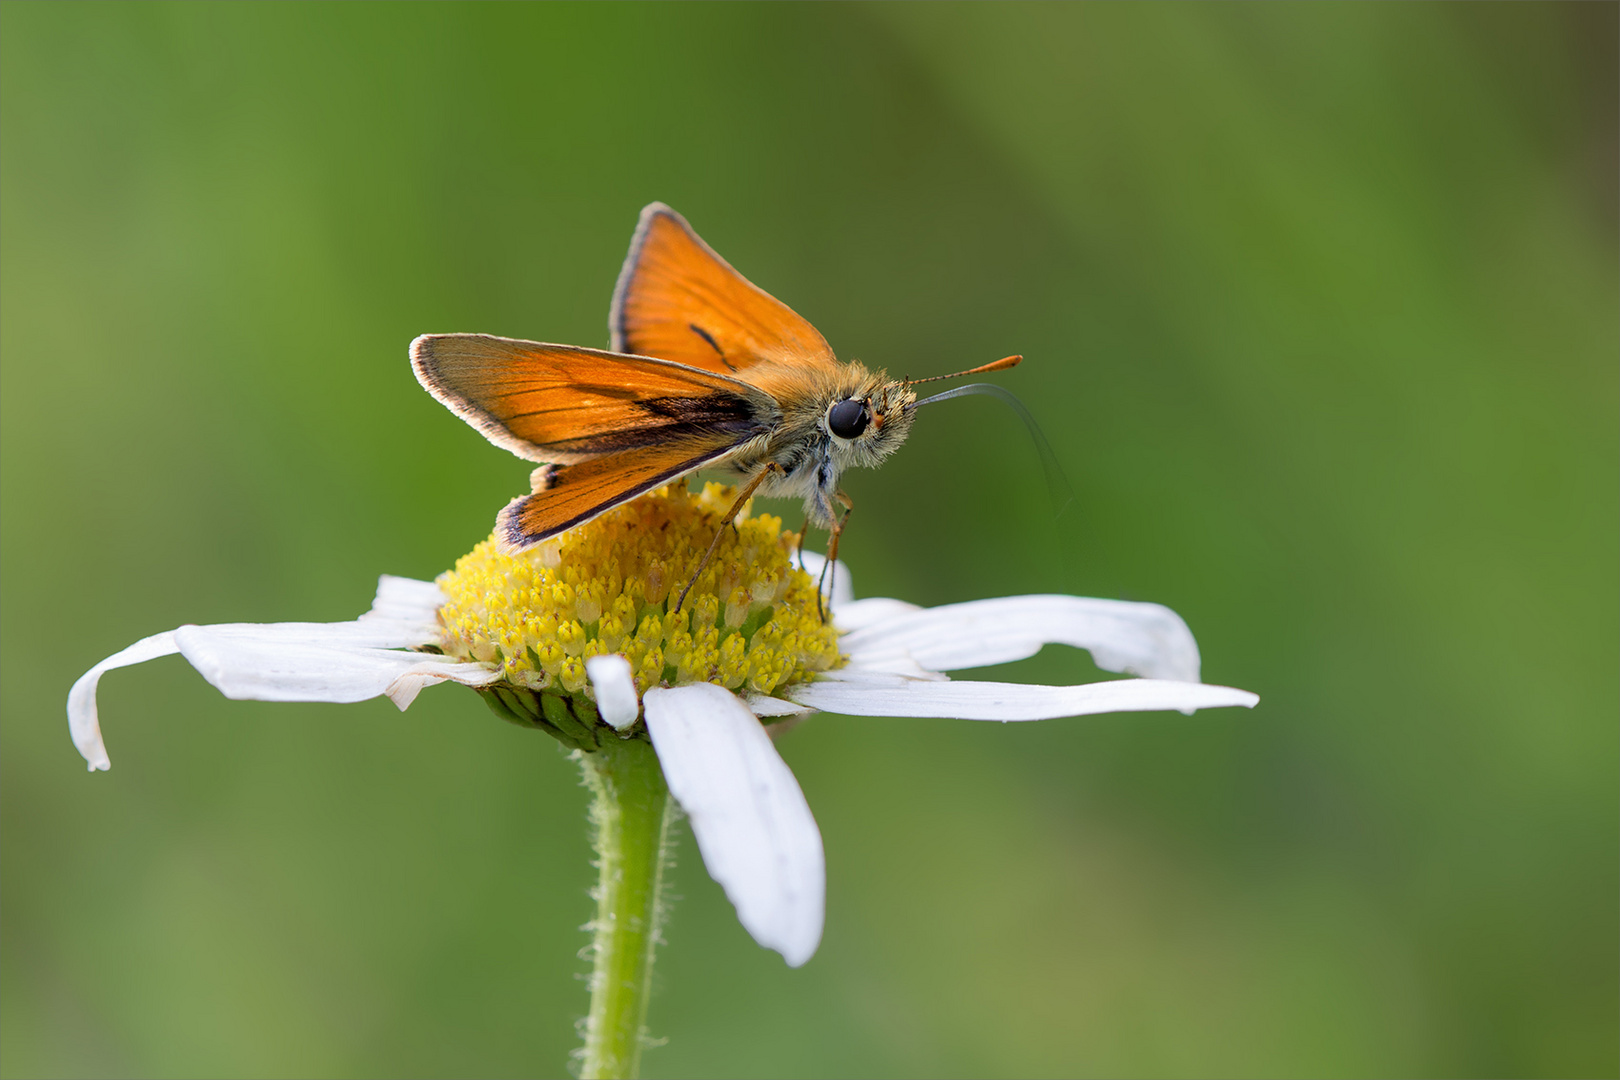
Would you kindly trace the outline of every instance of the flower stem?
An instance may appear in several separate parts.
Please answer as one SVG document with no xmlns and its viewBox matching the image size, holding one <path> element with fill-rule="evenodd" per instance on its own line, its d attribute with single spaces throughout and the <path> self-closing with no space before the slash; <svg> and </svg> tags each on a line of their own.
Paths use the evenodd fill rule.
<svg viewBox="0 0 1620 1080">
<path fill-rule="evenodd" d="M 586 1023 L 580 1075 L 583 1080 L 637 1076 L 656 944 L 664 911 L 661 894 L 663 870 L 667 860 L 674 806 L 652 745 L 641 739 L 622 740 L 610 737 L 603 739 L 599 750 L 579 755 L 586 782 L 594 796 L 591 812 L 600 873 L 592 952 L 591 1003 Z"/>
</svg>

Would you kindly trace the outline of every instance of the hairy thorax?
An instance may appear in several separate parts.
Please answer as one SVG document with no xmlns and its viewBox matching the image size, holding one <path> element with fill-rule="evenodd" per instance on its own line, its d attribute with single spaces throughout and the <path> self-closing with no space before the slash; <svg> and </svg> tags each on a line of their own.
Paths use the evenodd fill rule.
<svg viewBox="0 0 1620 1080">
<path fill-rule="evenodd" d="M 771 433 L 746 443 L 724 465 L 739 475 L 750 475 L 773 463 L 779 467 L 758 489 L 763 496 L 804 498 L 806 514 L 815 526 L 825 528 L 832 524 L 841 473 L 849 467 L 876 467 L 905 441 L 913 418 L 907 408 L 917 397 L 905 384 L 890 379 L 884 371 L 871 371 L 856 361 L 829 371 L 808 371 L 801 366 L 759 365 L 749 369 L 749 381 L 776 400 L 780 421 L 768 425 Z M 836 402 L 855 400 L 864 402 L 871 417 L 862 433 L 847 439 L 833 434 L 828 425 L 828 411 Z"/>
</svg>

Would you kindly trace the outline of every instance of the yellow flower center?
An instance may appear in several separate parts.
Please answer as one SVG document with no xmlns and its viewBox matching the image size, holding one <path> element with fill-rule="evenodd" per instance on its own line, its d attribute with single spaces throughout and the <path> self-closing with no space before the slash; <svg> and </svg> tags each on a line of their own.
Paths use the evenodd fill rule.
<svg viewBox="0 0 1620 1080">
<path fill-rule="evenodd" d="M 725 534 L 677 613 L 670 610 L 711 542 L 735 494 L 731 489 L 710 483 L 697 495 L 678 485 L 657 490 L 519 554 L 504 553 L 493 538 L 482 542 L 437 581 L 449 601 L 438 612 L 446 655 L 500 665 L 504 682 L 515 688 L 592 697 L 583 660 L 594 655 L 618 653 L 629 659 L 638 694 L 654 686 L 709 682 L 743 693 L 767 694 L 841 664 L 835 631 L 818 613 L 815 582 L 791 561 L 799 536 L 782 530 L 780 517 L 751 517 L 747 508 Z"/>
</svg>

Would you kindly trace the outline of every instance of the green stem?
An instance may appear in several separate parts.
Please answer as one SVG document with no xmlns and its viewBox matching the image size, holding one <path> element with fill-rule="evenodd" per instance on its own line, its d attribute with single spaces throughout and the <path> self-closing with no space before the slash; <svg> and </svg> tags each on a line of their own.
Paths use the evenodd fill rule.
<svg viewBox="0 0 1620 1080">
<path fill-rule="evenodd" d="M 600 750 L 579 754 L 586 782 L 595 796 L 591 812 L 600 873 L 594 931 L 591 1003 L 586 1023 L 581 1072 L 582 1080 L 637 1076 L 654 957 L 663 911 L 661 900 L 663 870 L 667 860 L 673 804 L 653 747 L 641 739 L 621 740 L 610 736 L 601 740 Z"/>
</svg>

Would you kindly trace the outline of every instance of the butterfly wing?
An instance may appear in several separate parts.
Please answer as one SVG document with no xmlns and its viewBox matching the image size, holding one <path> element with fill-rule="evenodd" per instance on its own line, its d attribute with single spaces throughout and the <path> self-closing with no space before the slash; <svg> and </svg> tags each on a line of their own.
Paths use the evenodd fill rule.
<svg viewBox="0 0 1620 1080">
<path fill-rule="evenodd" d="M 731 446 L 761 433 L 776 409 L 771 397 L 741 381 L 658 359 L 478 334 L 424 335 L 412 343 L 413 366 L 420 382 L 430 393 L 497 444 L 530 461 L 572 464 L 632 449 L 691 439 Z"/>
<path fill-rule="evenodd" d="M 566 466 L 543 465 L 531 475 L 532 494 L 513 500 L 498 516 L 496 533 L 507 549 L 520 550 L 587 521 L 605 511 L 724 457 L 733 447 L 690 441 L 638 448 Z"/>
<path fill-rule="evenodd" d="M 802 317 L 742 276 L 697 236 L 683 217 L 660 202 L 645 207 L 615 289 L 609 322 L 613 350 L 658 358 L 746 379 L 749 366 L 764 362 L 820 368 L 833 367 L 837 361 L 822 335 Z"/>
<path fill-rule="evenodd" d="M 659 359 L 474 334 L 423 335 L 411 344 L 413 367 L 422 386 L 493 442 L 528 460 L 549 463 L 533 473 L 533 493 L 513 502 L 500 516 L 500 534 L 509 546 L 523 548 L 727 455 L 780 422 L 776 403 L 770 396 L 738 380 Z"/>
</svg>

